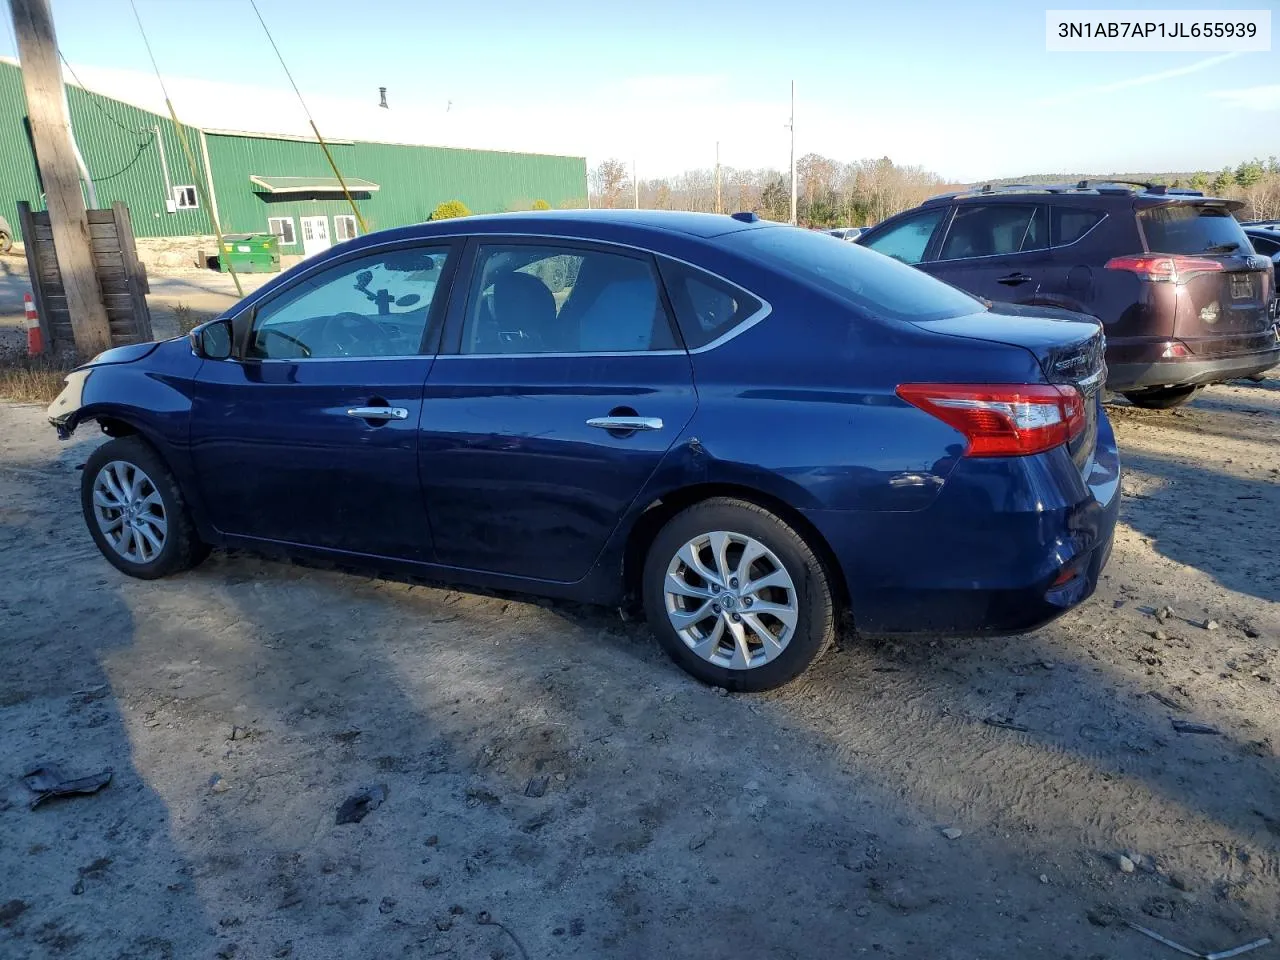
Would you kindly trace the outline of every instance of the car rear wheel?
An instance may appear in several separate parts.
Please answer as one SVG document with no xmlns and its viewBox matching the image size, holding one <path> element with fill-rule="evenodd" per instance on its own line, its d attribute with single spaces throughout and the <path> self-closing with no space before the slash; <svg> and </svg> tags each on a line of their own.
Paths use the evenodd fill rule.
<svg viewBox="0 0 1280 960">
<path fill-rule="evenodd" d="M 190 568 L 203 560 L 209 550 L 198 538 L 176 479 L 154 450 L 139 436 L 115 438 L 97 449 L 85 465 L 81 485 L 82 508 L 89 531 L 104 557 L 122 572 L 141 579 L 155 579 Z"/>
<path fill-rule="evenodd" d="M 1140 391 L 1130 391 L 1122 394 L 1132 404 L 1140 408 L 1158 410 L 1170 409 L 1187 402 L 1202 388 L 1198 386 L 1189 386 L 1185 387 L 1166 387 Z"/>
<path fill-rule="evenodd" d="M 662 646 L 683 669 L 704 682 L 739 691 L 767 690 L 789 682 L 810 666 L 834 640 L 836 617 L 835 602 L 828 571 L 813 549 L 792 527 L 762 507 L 735 499 L 717 498 L 693 505 L 675 516 L 661 529 L 650 548 L 642 577 L 646 615 Z"/>
</svg>

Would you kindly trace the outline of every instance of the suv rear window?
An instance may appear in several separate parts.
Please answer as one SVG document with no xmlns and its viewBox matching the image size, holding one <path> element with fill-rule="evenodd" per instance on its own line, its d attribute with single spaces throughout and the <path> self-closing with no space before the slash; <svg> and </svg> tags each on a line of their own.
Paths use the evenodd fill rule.
<svg viewBox="0 0 1280 960">
<path fill-rule="evenodd" d="M 908 322 L 935 320 L 982 312 L 986 307 L 977 299 L 910 266 L 861 246 L 837 240 L 824 234 L 788 227 L 776 227 L 736 231 L 721 238 L 724 246 L 772 268 L 780 269 L 874 316 Z"/>
<path fill-rule="evenodd" d="M 690 350 L 700 348 L 717 339 L 756 314 L 762 307 L 761 302 L 749 294 L 699 270 L 673 261 L 663 260 L 659 262 L 660 272 L 668 290 L 686 346 Z"/>
<path fill-rule="evenodd" d="M 1174 254 L 1228 253 L 1238 250 L 1247 252 L 1248 240 L 1243 230 L 1233 215 L 1225 207 L 1197 204 L 1180 203 L 1154 207 L 1139 211 L 1138 217 L 1145 237 L 1148 252 Z"/>
<path fill-rule="evenodd" d="M 1051 218 L 1051 244 L 1056 247 L 1071 244 L 1089 232 L 1106 215 L 1099 211 L 1072 207 L 1053 206 Z"/>
</svg>

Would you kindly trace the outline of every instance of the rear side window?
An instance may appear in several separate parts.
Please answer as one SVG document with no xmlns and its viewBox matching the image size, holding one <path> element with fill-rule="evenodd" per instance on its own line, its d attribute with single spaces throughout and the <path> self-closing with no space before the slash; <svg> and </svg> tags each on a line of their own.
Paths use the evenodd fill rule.
<svg viewBox="0 0 1280 960">
<path fill-rule="evenodd" d="M 939 258 L 943 260 L 962 259 L 1011 254 L 1047 248 L 1044 208 L 1034 204 L 976 204 L 958 207 Z"/>
<path fill-rule="evenodd" d="M 1056 247 L 1071 244 L 1085 235 L 1106 216 L 1102 212 L 1072 207 L 1062 207 L 1054 206 L 1051 211 L 1051 244 Z"/>
<path fill-rule="evenodd" d="M 1249 241 L 1235 217 L 1225 207 L 1185 203 L 1178 203 L 1144 209 L 1138 213 L 1148 252 L 1174 254 L 1228 253 L 1238 250 L 1247 251 Z"/>
<path fill-rule="evenodd" d="M 691 350 L 704 346 L 716 340 L 753 316 L 762 308 L 761 301 L 742 290 L 694 268 L 672 261 L 660 261 L 660 270 L 673 306 L 686 346 Z"/>
<path fill-rule="evenodd" d="M 904 218 L 862 244 L 878 252 L 907 264 L 917 264 L 923 260 L 931 239 L 947 208 L 944 206 Z"/>
<path fill-rule="evenodd" d="M 743 230 L 725 235 L 722 241 L 726 249 L 750 258 L 766 269 L 786 274 L 836 297 L 869 314 L 887 319 L 912 322 L 943 319 L 982 312 L 985 308 L 977 299 L 919 270 L 856 244 L 837 242 L 822 234 L 790 227 L 777 226 Z"/>
</svg>

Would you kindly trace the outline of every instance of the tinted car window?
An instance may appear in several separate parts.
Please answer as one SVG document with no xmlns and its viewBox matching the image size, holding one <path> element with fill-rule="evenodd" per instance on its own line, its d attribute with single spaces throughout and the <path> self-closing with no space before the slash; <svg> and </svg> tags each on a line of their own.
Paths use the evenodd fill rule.
<svg viewBox="0 0 1280 960">
<path fill-rule="evenodd" d="M 918 270 L 855 244 L 832 242 L 830 238 L 808 231 L 779 226 L 737 231 L 722 238 L 725 248 L 751 258 L 765 267 L 783 271 L 873 315 L 894 320 L 913 321 L 934 320 L 977 313 L 985 309 L 981 302 L 957 289 Z"/>
<path fill-rule="evenodd" d="M 669 261 L 662 261 L 661 270 L 686 346 L 690 349 L 697 349 L 717 339 L 754 315 L 762 308 L 761 302 L 743 290 L 686 265 Z"/>
<path fill-rule="evenodd" d="M 1054 206 L 1051 212 L 1051 245 L 1056 246 L 1063 246 L 1074 242 L 1087 233 L 1106 216 L 1102 212 L 1072 207 L 1062 207 Z"/>
<path fill-rule="evenodd" d="M 933 234 L 947 209 L 945 206 L 907 217 L 862 244 L 908 265 L 922 262 Z"/>
<path fill-rule="evenodd" d="M 1264 255 L 1269 257 L 1280 252 L 1280 239 L 1275 240 L 1255 235 L 1250 235 L 1250 240 L 1256 253 Z"/>
<path fill-rule="evenodd" d="M 593 353 L 636 352 L 677 348 L 676 338 L 659 295 L 659 285 L 653 265 L 648 259 L 600 251 L 549 246 L 482 244 L 479 250 L 462 335 L 461 352 L 466 354 Z"/>
<path fill-rule="evenodd" d="M 1229 252 L 1247 247 L 1247 238 L 1235 217 L 1225 207 L 1183 203 L 1177 203 L 1141 210 L 1138 215 L 1146 241 L 1148 253 L 1195 254 L 1210 252 Z"/>
<path fill-rule="evenodd" d="M 284 359 L 397 356 L 416 355 L 420 350 L 427 322 L 449 254 L 449 248 L 414 247 L 356 258 L 315 274 L 280 293 L 257 309 L 246 355 L 258 359 Z"/>
<path fill-rule="evenodd" d="M 958 207 L 938 259 L 947 260 L 1010 254 L 1045 248 L 1047 244 L 1043 208 L 1033 204 L 972 204 Z"/>
</svg>

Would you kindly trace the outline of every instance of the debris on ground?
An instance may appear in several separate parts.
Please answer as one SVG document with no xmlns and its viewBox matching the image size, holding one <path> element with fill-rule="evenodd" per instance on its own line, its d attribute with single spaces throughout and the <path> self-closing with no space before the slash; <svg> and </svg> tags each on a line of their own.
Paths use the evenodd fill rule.
<svg viewBox="0 0 1280 960">
<path fill-rule="evenodd" d="M 524 791 L 525 797 L 539 798 L 545 795 L 549 782 L 549 778 L 545 776 L 541 777 L 536 777 L 529 780 Z"/>
<path fill-rule="evenodd" d="M 1220 730 L 1210 725 L 1195 722 L 1176 719 L 1171 719 L 1171 724 L 1176 732 L 1191 734 L 1198 734 L 1219 736 L 1222 735 Z"/>
<path fill-rule="evenodd" d="M 1211 631 L 1219 629 L 1220 624 L 1217 620 L 1209 618 L 1200 624 L 1203 629 Z"/>
<path fill-rule="evenodd" d="M 963 830 L 954 827 L 950 827 L 942 830 L 941 832 L 944 837 L 949 840 L 955 840 L 963 836 Z"/>
<path fill-rule="evenodd" d="M 209 781 L 209 788 L 211 792 L 221 794 L 230 790 L 230 784 L 219 774 L 214 774 Z"/>
<path fill-rule="evenodd" d="M 993 716 L 984 718 L 983 723 L 987 725 L 1019 732 L 1028 732 L 1029 728 L 1024 725 L 1017 723 L 1008 717 Z"/>
<path fill-rule="evenodd" d="M 1155 616 L 1158 621 L 1163 623 L 1175 616 L 1173 608 L 1167 605 L 1160 608 L 1155 612 Z"/>
<path fill-rule="evenodd" d="M 1123 854 L 1118 857 L 1118 866 L 1122 873 L 1130 874 L 1134 873 L 1136 868 L 1135 861 L 1128 856 Z"/>
<path fill-rule="evenodd" d="M 528 960 L 528 953 L 516 934 L 508 926 L 493 918 L 489 911 L 480 911 L 477 915 L 477 923 L 481 925 L 488 925 L 497 927 L 507 934 L 520 952 L 522 957 Z M 580 935 L 585 926 L 578 926 L 573 934 L 575 936 Z M 582 925 L 581 919 L 574 919 L 573 925 Z"/>
<path fill-rule="evenodd" d="M 58 797 L 92 794 L 109 784 L 112 778 L 112 770 L 109 768 L 99 773 L 77 778 L 69 778 L 55 764 L 34 769 L 23 776 L 24 783 L 38 796 L 30 802 L 30 808 L 34 809 L 46 800 Z"/>
<path fill-rule="evenodd" d="M 363 790 L 344 801 L 337 811 L 336 824 L 341 825 L 361 822 L 367 814 L 376 809 L 384 802 L 387 796 L 387 787 L 383 785 L 377 785 Z"/>
<path fill-rule="evenodd" d="M 1162 944 L 1185 955 L 1203 960 L 1226 960 L 1260 948 L 1272 942 L 1270 937 L 1265 937 L 1241 946 L 1223 951 L 1210 953 L 1201 953 L 1169 939 L 1154 931 L 1131 921 L 1125 921 L 1127 926 Z"/>
</svg>

